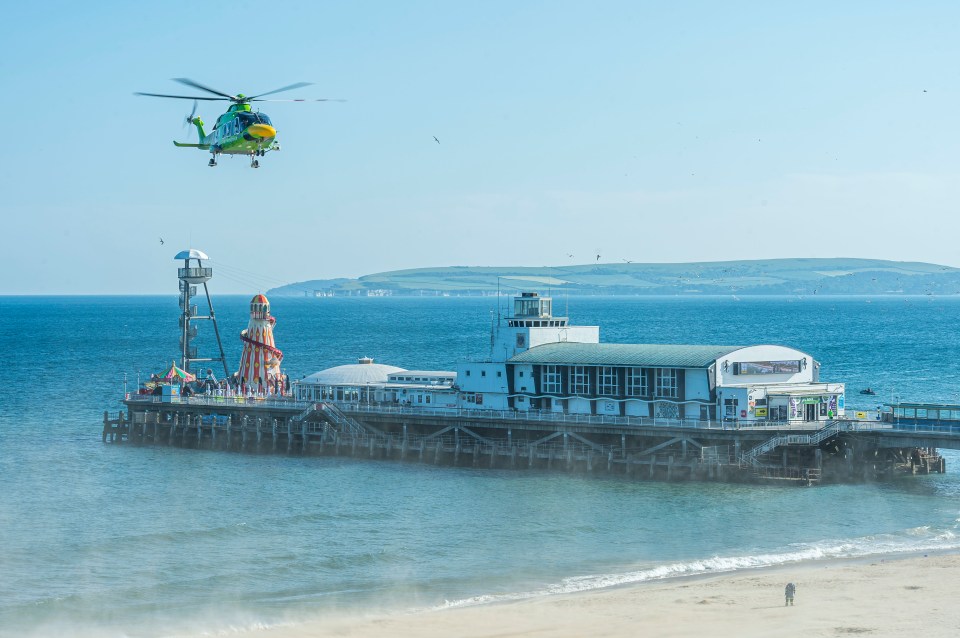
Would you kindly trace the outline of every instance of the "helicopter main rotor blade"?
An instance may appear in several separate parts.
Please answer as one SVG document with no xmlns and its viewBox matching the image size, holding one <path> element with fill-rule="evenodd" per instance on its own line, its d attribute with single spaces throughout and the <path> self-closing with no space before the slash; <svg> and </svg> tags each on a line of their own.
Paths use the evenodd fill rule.
<svg viewBox="0 0 960 638">
<path fill-rule="evenodd" d="M 249 98 L 250 100 L 268 95 L 304 87 L 309 86 L 313 83 L 300 82 L 280 88 L 267 92 L 253 96 Z"/>
<path fill-rule="evenodd" d="M 134 95 L 146 96 L 181 99 L 186 99 L 210 101 L 222 101 L 227 99 L 225 98 L 202 97 L 194 96 L 171 95 L 163 94 L 159 94 L 139 92 L 135 92 Z"/>
<path fill-rule="evenodd" d="M 230 95 L 198 83 L 187 78 L 173 78 L 173 81 L 195 88 L 232 100 L 236 100 L 237 96 Z"/>
<path fill-rule="evenodd" d="M 259 99 L 253 99 L 249 101 L 264 102 L 344 102 L 348 101 L 344 99 L 328 98 L 323 98 L 321 99 L 265 99 L 267 100 Z"/>
</svg>

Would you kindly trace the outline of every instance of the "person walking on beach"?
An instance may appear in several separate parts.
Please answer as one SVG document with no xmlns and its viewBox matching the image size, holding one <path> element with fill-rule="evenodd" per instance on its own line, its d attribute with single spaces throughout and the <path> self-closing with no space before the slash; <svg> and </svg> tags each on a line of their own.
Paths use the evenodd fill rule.
<svg viewBox="0 0 960 638">
<path fill-rule="evenodd" d="M 785 606 L 792 606 L 794 603 L 794 599 L 796 588 L 795 583 L 789 582 L 785 588 Z"/>
</svg>

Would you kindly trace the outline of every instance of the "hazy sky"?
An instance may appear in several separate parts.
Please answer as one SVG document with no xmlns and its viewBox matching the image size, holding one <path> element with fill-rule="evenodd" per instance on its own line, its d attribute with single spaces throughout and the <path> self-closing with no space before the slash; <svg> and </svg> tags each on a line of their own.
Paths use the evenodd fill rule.
<svg viewBox="0 0 960 638">
<path fill-rule="evenodd" d="M 701 2 L 273 2 L 241 2 L 34 2 L 5 4 L 1 75 L 4 97 L 5 150 L 0 160 L 4 237 L 2 294 L 109 293 L 177 293 L 175 252 L 192 245 L 210 254 L 214 268 L 212 291 L 246 293 L 293 281 L 440 265 L 551 265 L 626 260 L 651 262 L 842 256 L 928 261 L 960 267 L 958 215 L 960 4 L 953 2 Z M 174 148 L 170 140 L 196 141 L 194 132 L 181 128 L 191 102 L 133 96 L 134 91 L 191 94 L 172 77 L 187 77 L 230 93 L 258 93 L 303 80 L 316 84 L 279 97 L 336 97 L 348 102 L 261 104 L 277 126 L 283 148 L 252 170 L 246 158 L 223 157 L 211 170 L 207 151 Z M 201 102 L 199 114 L 210 123 L 225 103 Z"/>
</svg>

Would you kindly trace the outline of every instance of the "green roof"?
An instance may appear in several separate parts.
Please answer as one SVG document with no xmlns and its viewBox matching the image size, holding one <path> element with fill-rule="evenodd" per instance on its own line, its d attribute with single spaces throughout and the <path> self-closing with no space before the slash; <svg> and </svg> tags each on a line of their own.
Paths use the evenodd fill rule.
<svg viewBox="0 0 960 638">
<path fill-rule="evenodd" d="M 706 368 L 719 358 L 742 348 L 743 346 L 643 344 L 607 344 L 562 342 L 546 344 L 534 347 L 511 358 L 510 363 L 577 365 L 598 365 L 689 368 Z"/>
</svg>

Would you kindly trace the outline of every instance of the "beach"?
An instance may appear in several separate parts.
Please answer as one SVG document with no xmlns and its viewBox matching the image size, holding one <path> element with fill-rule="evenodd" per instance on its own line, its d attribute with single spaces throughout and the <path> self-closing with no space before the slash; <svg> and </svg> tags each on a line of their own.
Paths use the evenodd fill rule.
<svg viewBox="0 0 960 638">
<path fill-rule="evenodd" d="M 277 627 L 257 634 L 266 638 L 346 637 L 491 638 L 518 636 L 569 638 L 584 636 L 642 636 L 675 637 L 698 636 L 751 638 L 866 635 L 872 637 L 919 635 L 929 638 L 957 636 L 960 617 L 955 598 L 960 587 L 960 554 L 932 554 L 901 558 L 880 557 L 855 561 L 815 561 L 782 567 L 732 572 L 710 576 L 667 580 L 573 594 L 374 618 L 329 618 L 295 626 Z M 788 581 L 796 584 L 795 606 L 785 607 L 784 588 Z"/>
</svg>

